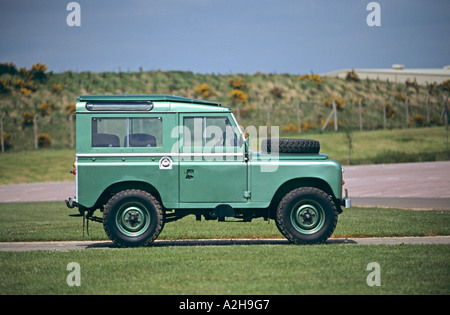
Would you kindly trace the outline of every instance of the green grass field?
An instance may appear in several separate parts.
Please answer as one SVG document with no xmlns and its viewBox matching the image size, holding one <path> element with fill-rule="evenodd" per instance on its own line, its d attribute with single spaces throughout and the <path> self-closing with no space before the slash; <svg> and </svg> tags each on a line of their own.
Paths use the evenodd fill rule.
<svg viewBox="0 0 450 315">
<path fill-rule="evenodd" d="M 161 295 L 174 294 L 239 295 L 254 294 L 271 295 L 286 294 L 290 295 L 313 294 L 437 294 L 448 295 L 450 291 L 450 245 L 413 245 L 383 246 L 328 245 L 310 246 L 276 245 L 228 246 L 160 247 L 103 250 L 99 249 L 65 252 L 0 252 L 0 294 L 156 294 Z M 69 287 L 65 281 L 69 273 L 66 269 L 70 262 L 80 263 L 81 287 Z M 366 279 L 371 271 L 366 270 L 369 262 L 377 262 L 381 268 L 380 276 L 381 286 L 367 286 Z"/>
<path fill-rule="evenodd" d="M 345 210 L 339 217 L 338 224 L 333 237 L 371 237 L 450 235 L 450 211 L 425 211 L 353 207 Z M 0 204 L 0 242 L 33 241 L 66 241 L 82 239 L 82 218 L 67 217 L 69 213 L 76 213 L 76 210 L 69 210 L 63 202 L 43 202 L 39 203 L 10 203 Z M 189 216 L 177 221 L 166 224 L 159 238 L 167 240 L 186 239 L 269 238 L 283 238 L 273 221 L 268 222 L 261 219 L 254 220 L 250 223 L 237 222 L 230 218 L 228 222 L 206 221 L 196 221 L 194 216 Z M 86 240 L 107 240 L 102 224 L 91 222 L 89 227 L 90 235 L 86 236 Z M 97 210 L 96 215 L 102 216 Z"/>
<path fill-rule="evenodd" d="M 310 246 L 277 245 L 189 246 L 170 246 L 129 249 L 94 249 L 66 252 L 0 252 L 0 294 L 214 294 L 375 294 L 450 294 L 450 245 L 432 245 L 362 246 L 338 244 Z M 413 211 L 393 209 L 361 208 L 351 208 L 341 214 L 334 237 L 399 236 L 450 235 L 450 211 Z M 82 240 L 82 219 L 68 217 L 69 210 L 61 202 L 44 202 L 40 203 L 20 203 L 0 204 L 0 241 L 41 241 Z M 250 223 L 206 221 L 197 222 L 192 215 L 181 220 L 167 224 L 159 238 L 169 240 L 181 239 L 282 238 L 274 223 L 256 219 Z M 65 267 L 71 262 L 79 262 L 81 270 L 81 287 L 69 287 L 65 281 L 69 273 Z M 370 272 L 365 269 L 370 262 L 378 262 L 381 267 L 381 287 L 371 287 L 366 284 L 366 278 Z M 86 240 L 107 240 L 101 224 L 91 222 L 89 235 Z"/>
</svg>

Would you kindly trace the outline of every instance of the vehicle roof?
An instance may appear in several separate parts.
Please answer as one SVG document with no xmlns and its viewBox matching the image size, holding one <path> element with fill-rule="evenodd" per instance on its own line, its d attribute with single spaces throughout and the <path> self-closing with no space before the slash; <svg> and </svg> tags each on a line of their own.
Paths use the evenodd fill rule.
<svg viewBox="0 0 450 315">
<path fill-rule="evenodd" d="M 151 102 L 153 106 L 150 112 L 161 111 L 187 112 L 206 111 L 230 111 L 230 109 L 224 106 L 219 102 L 201 100 L 172 95 L 134 95 L 122 94 L 120 95 L 82 95 L 77 98 L 77 112 L 87 112 L 86 104 L 90 102 L 106 103 L 110 102 L 123 104 L 126 106 L 128 102 L 131 104 L 138 102 Z"/>
</svg>

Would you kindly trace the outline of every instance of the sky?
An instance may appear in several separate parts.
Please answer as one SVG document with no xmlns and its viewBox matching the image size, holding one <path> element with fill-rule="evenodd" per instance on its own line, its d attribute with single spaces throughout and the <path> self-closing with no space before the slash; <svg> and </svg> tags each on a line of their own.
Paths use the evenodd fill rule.
<svg viewBox="0 0 450 315">
<path fill-rule="evenodd" d="M 80 26 L 68 26 L 66 17 L 73 12 L 67 9 L 68 0 L 0 0 L 0 62 L 10 62 L 27 68 L 36 63 L 45 63 L 52 72 L 74 71 L 79 72 L 174 70 L 202 73 L 283 73 L 300 74 L 312 72 L 321 74 L 342 69 L 361 68 L 389 68 L 394 64 L 403 64 L 407 68 L 441 68 L 450 64 L 450 0 L 392 0 L 376 1 L 379 5 L 380 26 L 368 26 L 367 16 L 376 12 L 367 9 L 370 0 L 145 0 L 77 0 L 80 7 Z"/>
</svg>

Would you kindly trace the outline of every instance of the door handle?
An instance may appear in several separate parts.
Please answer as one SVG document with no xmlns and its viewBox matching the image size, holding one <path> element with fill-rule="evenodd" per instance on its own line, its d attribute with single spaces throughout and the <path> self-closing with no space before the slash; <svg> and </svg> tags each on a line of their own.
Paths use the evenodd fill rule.
<svg viewBox="0 0 450 315">
<path fill-rule="evenodd" d="M 194 173 L 194 170 L 192 169 L 187 169 L 189 170 L 185 170 L 184 172 L 186 176 L 186 179 L 192 179 L 193 177 L 194 176 L 190 173 Z"/>
</svg>

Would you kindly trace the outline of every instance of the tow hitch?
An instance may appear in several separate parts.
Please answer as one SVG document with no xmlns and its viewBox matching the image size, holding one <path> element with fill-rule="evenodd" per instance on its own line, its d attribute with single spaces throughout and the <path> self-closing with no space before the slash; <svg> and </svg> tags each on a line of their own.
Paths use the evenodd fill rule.
<svg viewBox="0 0 450 315">
<path fill-rule="evenodd" d="M 75 214 L 69 214 L 70 217 L 82 217 L 83 219 L 83 239 L 84 241 L 84 237 L 85 225 L 86 227 L 86 231 L 88 236 L 89 234 L 89 221 L 97 222 L 102 223 L 104 219 L 94 216 L 93 215 L 95 209 L 88 209 L 84 207 L 79 205 L 76 201 L 71 198 L 67 199 L 69 200 L 65 200 L 66 206 L 71 209 L 78 207 L 78 209 L 79 213 Z"/>
<path fill-rule="evenodd" d="M 75 207 L 78 207 L 78 205 L 76 201 L 71 198 L 67 199 L 69 200 L 65 200 L 66 206 L 71 209 Z"/>
</svg>

